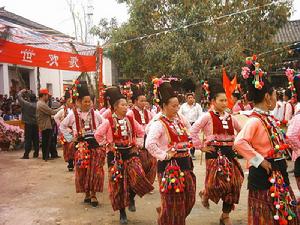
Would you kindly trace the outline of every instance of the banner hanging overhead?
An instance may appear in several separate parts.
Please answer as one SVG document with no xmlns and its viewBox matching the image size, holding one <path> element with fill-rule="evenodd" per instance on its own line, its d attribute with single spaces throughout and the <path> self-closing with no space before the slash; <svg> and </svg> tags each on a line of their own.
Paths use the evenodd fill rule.
<svg viewBox="0 0 300 225">
<path fill-rule="evenodd" d="M 38 48 L 33 47 L 21 44 L 13 43 L 0 38 L 0 62 L 29 66 L 37 67 L 41 67 L 60 70 L 67 70 L 74 71 L 87 72 L 96 71 L 96 56 L 90 56 L 68 53 L 69 52 L 56 51 Z"/>
</svg>

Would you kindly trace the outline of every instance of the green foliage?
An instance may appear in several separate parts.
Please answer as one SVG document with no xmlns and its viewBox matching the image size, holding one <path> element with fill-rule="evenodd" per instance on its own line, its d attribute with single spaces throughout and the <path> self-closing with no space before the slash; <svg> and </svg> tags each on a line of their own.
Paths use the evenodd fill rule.
<svg viewBox="0 0 300 225">
<path fill-rule="evenodd" d="M 120 74 L 127 78 L 148 78 L 154 75 L 171 75 L 198 80 L 212 76 L 221 76 L 221 66 L 225 66 L 229 74 L 240 73 L 240 69 L 246 56 L 273 50 L 279 46 L 271 40 L 274 34 L 286 23 L 291 11 L 291 0 L 282 1 L 266 0 L 119 0 L 118 2 L 127 4 L 129 11 L 130 17 L 128 22 L 118 27 L 115 21 L 101 20 L 98 26 L 93 29 L 92 33 L 107 42 L 106 54 L 113 58 L 119 69 Z M 258 60 L 262 62 L 262 66 L 266 71 L 270 65 L 282 60 L 282 54 L 263 54 Z M 130 41 L 116 45 L 111 43 L 116 43 L 142 36 L 165 31 L 176 28 L 178 30 L 158 35 L 154 35 L 149 38 Z M 257 10 L 222 18 L 217 20 L 211 19 L 235 12 L 261 6 Z M 206 20 L 210 21 L 183 29 L 184 26 Z M 261 7 L 274 1 L 273 5 Z"/>
</svg>

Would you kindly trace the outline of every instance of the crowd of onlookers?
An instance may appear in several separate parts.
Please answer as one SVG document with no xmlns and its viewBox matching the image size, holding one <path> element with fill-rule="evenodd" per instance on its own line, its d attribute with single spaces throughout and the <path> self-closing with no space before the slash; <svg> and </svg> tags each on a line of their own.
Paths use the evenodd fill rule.
<svg viewBox="0 0 300 225">
<path fill-rule="evenodd" d="M 14 149 L 18 146 L 22 147 L 24 142 L 26 151 L 25 158 L 28 158 L 29 151 L 33 146 L 34 152 L 34 157 L 38 157 L 38 151 L 40 143 L 41 136 L 37 123 L 36 111 L 36 107 L 38 99 L 36 95 L 30 90 L 26 90 L 24 89 L 10 96 L 6 95 L 0 95 L 0 150 Z M 48 102 L 48 106 L 52 109 L 59 108 L 63 104 L 61 98 L 57 98 L 51 97 Z M 20 123 L 14 123 L 11 126 L 12 122 L 20 121 Z M 23 126 L 24 129 L 21 129 L 20 126 Z M 25 141 L 30 140 L 32 141 Z"/>
</svg>

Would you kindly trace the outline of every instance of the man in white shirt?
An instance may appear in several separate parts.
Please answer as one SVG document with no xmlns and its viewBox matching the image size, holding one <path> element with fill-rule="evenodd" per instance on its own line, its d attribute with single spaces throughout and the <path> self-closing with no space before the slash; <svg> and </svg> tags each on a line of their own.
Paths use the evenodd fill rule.
<svg viewBox="0 0 300 225">
<path fill-rule="evenodd" d="M 202 115 L 203 111 L 201 105 L 197 103 L 195 103 L 195 98 L 193 93 L 187 93 L 186 96 L 186 103 L 182 104 L 181 108 L 180 106 L 179 114 L 183 115 L 188 121 L 191 125 Z M 191 151 L 192 158 L 195 159 L 194 152 L 195 154 L 195 150 L 194 147 Z"/>
</svg>

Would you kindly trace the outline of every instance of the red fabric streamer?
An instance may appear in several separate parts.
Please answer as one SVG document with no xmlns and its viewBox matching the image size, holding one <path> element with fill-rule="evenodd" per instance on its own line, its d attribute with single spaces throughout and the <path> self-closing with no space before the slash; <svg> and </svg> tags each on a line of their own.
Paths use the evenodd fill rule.
<svg viewBox="0 0 300 225">
<path fill-rule="evenodd" d="M 226 73 L 226 71 L 224 67 L 223 69 L 223 87 L 226 93 L 228 104 L 228 108 L 232 109 L 234 105 L 234 104 L 231 98 L 232 93 L 233 93 L 237 86 L 237 81 L 236 74 L 234 77 L 232 81 L 230 81 Z"/>
</svg>

